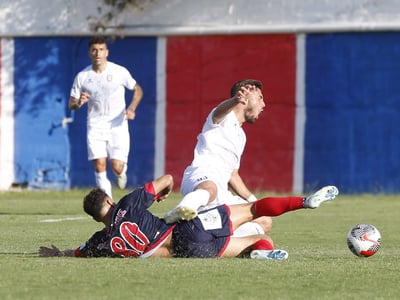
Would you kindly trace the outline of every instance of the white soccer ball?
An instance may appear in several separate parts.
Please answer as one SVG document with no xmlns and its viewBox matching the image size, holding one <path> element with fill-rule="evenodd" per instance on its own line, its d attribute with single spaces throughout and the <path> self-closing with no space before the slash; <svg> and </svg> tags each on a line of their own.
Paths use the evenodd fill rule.
<svg viewBox="0 0 400 300">
<path fill-rule="evenodd" d="M 370 224 L 356 224 L 348 233 L 347 238 L 347 242 L 348 246 L 352 253 L 358 256 L 364 257 L 368 257 L 373 255 L 377 252 L 381 245 L 381 235 L 377 228 Z"/>
</svg>

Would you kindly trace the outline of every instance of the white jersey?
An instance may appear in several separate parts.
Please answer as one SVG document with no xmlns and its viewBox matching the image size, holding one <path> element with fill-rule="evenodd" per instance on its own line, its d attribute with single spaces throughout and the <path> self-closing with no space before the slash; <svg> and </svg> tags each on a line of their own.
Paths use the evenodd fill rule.
<svg viewBox="0 0 400 300">
<path fill-rule="evenodd" d="M 237 204 L 236 201 L 240 200 L 238 196 L 234 196 L 228 189 L 228 185 L 233 171 L 239 169 L 241 158 L 246 142 L 246 136 L 236 117 L 235 113 L 232 111 L 218 124 L 214 124 L 212 120 L 213 110 L 209 115 L 203 127 L 202 132 L 198 135 L 197 142 L 194 152 L 194 157 L 192 164 L 185 169 L 181 185 L 181 191 L 184 196 L 193 191 L 196 186 L 200 183 L 208 180 L 212 181 L 217 185 L 218 191 L 217 199 L 208 205 L 211 206 L 225 204 Z"/>
<path fill-rule="evenodd" d="M 82 92 L 87 92 L 90 96 L 88 103 L 88 108 L 87 123 L 88 129 L 93 128 L 100 129 L 105 128 L 109 128 L 112 121 L 123 121 L 125 117 L 124 112 L 126 107 L 125 98 L 125 88 L 132 90 L 137 83 L 126 68 L 111 62 L 107 62 L 105 70 L 101 73 L 96 73 L 90 65 L 77 74 L 70 92 L 70 96 L 79 99 Z"/>
<path fill-rule="evenodd" d="M 223 181 L 227 183 L 230 179 L 233 170 L 239 169 L 241 157 L 243 153 L 246 142 L 246 136 L 233 111 L 227 114 L 225 118 L 218 124 L 214 124 L 212 118 L 215 108 L 208 116 L 201 133 L 197 136 L 197 143 L 194 152 L 194 158 L 192 162 L 192 167 L 198 167 L 207 166 L 218 170 L 223 177 Z"/>
</svg>

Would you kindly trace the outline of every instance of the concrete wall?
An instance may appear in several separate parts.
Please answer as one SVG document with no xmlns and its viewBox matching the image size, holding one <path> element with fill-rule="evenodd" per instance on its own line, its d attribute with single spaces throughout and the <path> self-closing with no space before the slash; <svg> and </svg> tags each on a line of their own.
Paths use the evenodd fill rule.
<svg viewBox="0 0 400 300">
<path fill-rule="evenodd" d="M 129 159 L 128 186 L 134 186 L 166 172 L 173 174 L 178 187 L 183 169 L 191 160 L 196 137 L 209 110 L 227 96 L 231 84 L 238 79 L 252 77 L 264 81 L 267 109 L 255 125 L 244 126 L 249 138 L 242 164 L 241 173 L 251 188 L 278 191 L 293 191 L 297 193 L 314 189 L 324 184 L 337 184 L 343 192 L 400 192 L 400 140 L 398 87 L 400 50 L 396 10 L 398 1 L 317 1 L 141 1 L 142 9 L 131 9 L 105 25 L 125 25 L 118 29 L 109 27 L 105 32 L 118 37 L 110 45 L 110 60 L 127 66 L 145 89 L 145 96 L 139 108 L 137 120 L 130 123 L 132 135 L 132 150 Z M 98 19 L 110 8 L 103 8 L 100 14 L 95 15 L 102 2 L 60 1 L 28 1 L 0 2 L 0 54 L 1 58 L 0 99 L 0 189 L 7 189 L 14 183 L 27 183 L 30 188 L 64 189 L 69 187 L 94 185 L 92 165 L 87 161 L 85 138 L 85 109 L 73 113 L 66 108 L 73 76 L 90 62 L 87 57 L 87 39 L 93 32 L 93 15 Z"/>
<path fill-rule="evenodd" d="M 363 30 L 398 30 L 400 26 L 400 3 L 396 0 L 377 1 L 373 0 L 348 0 L 344 1 L 330 0 L 211 0 L 138 0 L 138 6 L 128 7 L 119 15 L 108 22 L 104 16 L 108 13 L 115 13 L 112 8 L 104 4 L 103 0 L 82 1 L 78 0 L 18 0 L 12 1 L 0 0 L 0 36 L 44 36 L 85 35 L 92 34 L 94 28 L 98 25 L 104 25 L 105 33 L 120 34 L 124 36 L 141 35 L 151 36 L 185 34 L 226 34 L 249 33 L 282 32 L 309 32 Z"/>
</svg>

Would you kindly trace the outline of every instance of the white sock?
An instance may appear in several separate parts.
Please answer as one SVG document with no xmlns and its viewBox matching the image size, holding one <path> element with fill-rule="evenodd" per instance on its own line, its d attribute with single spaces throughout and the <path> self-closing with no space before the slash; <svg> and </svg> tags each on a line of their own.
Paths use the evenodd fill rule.
<svg viewBox="0 0 400 300">
<path fill-rule="evenodd" d="M 233 236 L 236 237 L 242 237 L 252 235 L 265 234 L 264 230 L 263 229 L 258 223 L 252 222 L 248 222 L 239 226 L 234 232 Z"/>
<path fill-rule="evenodd" d="M 196 210 L 197 210 L 202 206 L 204 206 L 208 204 L 210 195 L 208 191 L 203 189 L 198 189 L 185 195 L 178 205 L 177 206 L 177 207 L 181 207 L 183 206 L 192 208 Z"/>
<path fill-rule="evenodd" d="M 101 172 L 99 173 L 95 172 L 96 185 L 100 188 L 104 190 L 108 196 L 112 198 L 112 188 L 111 183 L 108 178 L 106 172 Z"/>
</svg>

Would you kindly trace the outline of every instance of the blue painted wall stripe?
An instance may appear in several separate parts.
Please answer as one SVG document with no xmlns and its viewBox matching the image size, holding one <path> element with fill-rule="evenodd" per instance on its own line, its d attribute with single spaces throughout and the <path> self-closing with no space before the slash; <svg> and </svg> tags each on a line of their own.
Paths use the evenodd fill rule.
<svg viewBox="0 0 400 300">
<path fill-rule="evenodd" d="M 86 107 L 73 113 L 67 109 L 70 88 L 75 74 L 81 69 L 90 63 L 87 53 L 88 38 L 23 38 L 15 40 L 15 75 L 14 79 L 15 89 L 15 150 L 16 176 L 15 181 L 39 184 L 38 180 L 52 187 L 50 180 L 69 186 L 94 186 L 93 165 L 87 160 L 86 139 Z M 110 60 L 126 66 L 144 89 L 145 95 L 137 112 L 137 118 L 129 124 L 131 132 L 131 150 L 128 166 L 128 184 L 133 186 L 152 179 L 154 167 L 156 91 L 156 38 L 130 38 L 128 39 L 119 39 L 110 44 Z M 73 122 L 63 129 L 61 122 L 65 116 L 73 118 Z M 127 91 L 126 98 L 130 102 L 132 94 Z M 113 179 L 113 174 L 108 174 Z"/>
<path fill-rule="evenodd" d="M 398 81 L 400 77 L 400 33 L 341 33 L 337 34 L 312 34 L 307 37 L 306 97 L 307 107 L 305 170 L 304 185 L 310 189 L 320 185 L 336 183 L 345 192 L 351 193 L 360 192 L 400 192 L 400 125 L 400 102 L 398 88 Z"/>
</svg>

